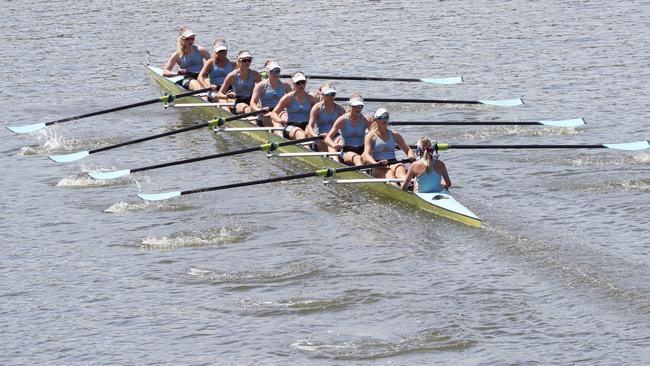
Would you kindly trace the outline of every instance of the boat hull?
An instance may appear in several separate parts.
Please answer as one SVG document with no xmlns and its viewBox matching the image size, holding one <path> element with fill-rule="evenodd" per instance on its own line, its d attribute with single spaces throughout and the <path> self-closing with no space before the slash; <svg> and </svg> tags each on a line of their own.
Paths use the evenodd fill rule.
<svg viewBox="0 0 650 366">
<path fill-rule="evenodd" d="M 473 227 L 481 227 L 482 223 L 481 219 L 457 201 L 447 192 L 428 194 L 405 192 L 391 184 L 379 183 L 361 183 L 360 187 L 384 198 L 406 204 L 440 216 L 448 218 Z M 162 76 L 162 70 L 148 65 L 147 70 L 150 76 L 160 87 L 163 91 L 173 94 L 178 94 L 188 91 L 175 83 L 181 77 L 167 78 Z M 346 166 L 331 159 L 317 156 L 306 156 L 294 158 L 311 167 L 319 170 L 326 167 L 339 168 Z M 274 134 L 264 131 L 244 131 L 239 133 L 261 144 L 272 141 L 279 142 L 287 141 L 285 139 Z M 214 106 L 192 108 L 208 118 L 233 116 L 229 112 Z M 291 145 L 279 147 L 278 151 L 285 153 L 298 153 L 306 151 L 305 147 Z M 345 179 L 358 179 L 369 178 L 366 174 L 359 172 L 347 172 L 336 175 Z M 199 103 L 206 102 L 200 97 L 192 96 L 177 100 L 175 104 L 188 103 Z M 227 122 L 228 127 L 251 127 L 251 122 L 243 120 L 235 120 Z"/>
</svg>

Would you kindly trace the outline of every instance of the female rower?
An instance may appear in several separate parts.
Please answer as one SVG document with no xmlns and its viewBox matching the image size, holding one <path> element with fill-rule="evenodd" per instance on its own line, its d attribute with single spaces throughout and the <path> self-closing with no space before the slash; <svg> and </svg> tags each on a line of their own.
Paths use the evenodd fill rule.
<svg viewBox="0 0 650 366">
<path fill-rule="evenodd" d="M 415 161 L 415 155 L 403 138 L 397 131 L 388 128 L 389 122 L 389 112 L 384 108 L 380 108 L 374 113 L 372 128 L 365 138 L 363 159 L 366 164 L 372 164 L 379 163 L 385 165 L 371 170 L 374 178 L 403 179 L 406 175 L 406 168 L 400 163 L 388 165 L 388 160 L 396 160 L 395 149 L 396 145 L 400 147 L 406 154 L 411 161 Z"/>
<path fill-rule="evenodd" d="M 342 106 L 335 102 L 336 91 L 331 82 L 327 82 L 319 89 L 321 100 L 312 107 L 310 114 L 309 123 L 306 129 L 306 136 L 311 137 L 320 135 L 324 138 L 331 129 L 334 123 L 345 111 Z M 324 151 L 336 152 L 336 148 L 328 146 L 322 139 L 316 142 L 317 151 Z M 334 140 L 335 144 L 339 142 L 340 136 L 337 136 Z"/>
<path fill-rule="evenodd" d="M 263 67 L 268 71 L 268 79 L 256 84 L 252 94 L 251 102 L 250 106 L 254 112 L 261 109 L 267 107 L 272 111 L 276 107 L 282 96 L 292 91 L 291 88 L 287 83 L 280 80 L 281 67 L 275 60 L 267 60 Z M 258 115 L 257 121 L 259 126 L 269 127 L 273 126 L 271 115 L 271 111 L 263 115 Z"/>
<path fill-rule="evenodd" d="M 227 56 L 228 46 L 224 39 L 218 38 L 213 42 L 214 51 L 213 55 L 203 66 L 198 76 L 198 81 L 203 89 L 209 87 L 213 90 L 208 93 L 209 100 L 215 102 L 217 101 L 217 94 L 227 75 L 235 69 L 236 63 L 230 60 Z M 209 85 L 205 80 L 209 77 Z"/>
<path fill-rule="evenodd" d="M 240 51 L 238 58 L 236 69 L 229 73 L 226 77 L 217 95 L 219 99 L 231 98 L 235 98 L 235 104 L 231 111 L 238 114 L 251 112 L 250 102 L 255 84 L 262 80 L 260 74 L 256 71 L 250 68 L 252 60 L 252 55 L 247 51 Z M 232 90 L 229 89 L 232 85 Z"/>
<path fill-rule="evenodd" d="M 414 191 L 425 193 L 441 192 L 443 189 L 451 187 L 451 182 L 445 164 L 439 160 L 433 146 L 432 142 L 429 138 L 421 137 L 417 144 L 417 154 L 420 159 L 412 164 L 409 168 L 406 176 L 401 185 L 401 189 L 406 191 L 412 179 L 416 178 L 418 188 Z"/>
<path fill-rule="evenodd" d="M 310 94 L 306 92 L 306 76 L 301 72 L 296 72 L 292 74 L 292 81 L 294 85 L 294 90 L 284 95 L 280 100 L 272 112 L 271 116 L 274 126 L 280 127 L 284 127 L 282 134 L 285 138 L 292 139 L 301 139 L 306 137 L 305 130 L 308 123 L 311 109 L 313 105 L 317 103 L 316 98 Z M 286 114 L 281 113 L 286 110 Z"/>
<path fill-rule="evenodd" d="M 185 76 L 179 83 L 183 88 L 191 90 L 197 90 L 201 88 L 201 85 L 197 79 L 198 73 L 203 69 L 203 59 L 210 59 L 210 54 L 204 47 L 194 45 L 196 35 L 192 30 L 186 27 L 179 28 L 179 35 L 177 43 L 177 50 L 171 56 L 164 68 L 163 72 L 163 76 L 170 77 L 181 75 Z M 175 65 L 178 65 L 179 69 L 177 72 L 172 71 Z"/>
<path fill-rule="evenodd" d="M 358 94 L 353 94 L 350 98 L 349 102 L 350 108 L 349 112 L 339 116 L 326 136 L 324 141 L 330 147 L 338 151 L 344 151 L 343 162 L 349 165 L 363 165 L 362 154 L 364 150 L 364 137 L 367 129 L 371 128 L 371 122 L 361 113 L 364 106 L 362 97 Z M 341 136 L 341 140 L 333 141 L 339 132 Z"/>
</svg>

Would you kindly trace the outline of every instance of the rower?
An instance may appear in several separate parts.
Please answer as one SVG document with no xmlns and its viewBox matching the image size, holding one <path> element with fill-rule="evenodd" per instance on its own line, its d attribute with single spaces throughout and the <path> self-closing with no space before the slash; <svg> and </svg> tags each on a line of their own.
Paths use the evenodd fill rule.
<svg viewBox="0 0 650 366">
<path fill-rule="evenodd" d="M 406 168 L 400 163 L 388 165 L 388 160 L 396 160 L 395 147 L 399 146 L 406 154 L 411 161 L 415 161 L 415 155 L 403 138 L 396 130 L 392 130 L 388 128 L 389 122 L 389 112 L 384 108 L 380 108 L 373 114 L 373 124 L 365 139 L 363 158 L 365 164 L 373 164 L 377 163 L 385 165 L 372 170 L 372 176 L 376 178 L 403 179 L 406 175 Z"/>
<path fill-rule="evenodd" d="M 344 152 L 343 158 L 343 162 L 349 165 L 363 165 L 363 160 L 362 155 L 364 148 L 364 138 L 366 130 L 370 128 L 371 122 L 362 113 L 364 105 L 362 96 L 358 94 L 353 94 L 349 100 L 350 111 L 340 116 L 339 116 L 326 136 L 324 141 L 330 147 L 338 151 Z M 338 141 L 333 141 L 340 132 L 341 137 Z"/>
<path fill-rule="evenodd" d="M 301 139 L 306 137 L 305 130 L 308 123 L 312 106 L 317 103 L 317 99 L 306 91 L 306 79 L 305 74 L 299 71 L 292 74 L 291 78 L 294 86 L 294 90 L 284 95 L 280 100 L 274 109 L 271 114 L 274 126 L 285 128 L 279 134 L 289 139 Z M 286 115 L 282 113 L 286 111 Z"/>
<path fill-rule="evenodd" d="M 235 70 L 231 71 L 225 78 L 223 83 L 217 94 L 218 99 L 235 98 L 235 104 L 231 111 L 237 114 L 248 113 L 253 110 L 250 106 L 252 94 L 255 84 L 261 81 L 261 76 L 257 71 L 250 68 L 252 61 L 252 55 L 247 51 L 240 51 Z M 232 85 L 232 91 L 230 89 Z"/>
<path fill-rule="evenodd" d="M 198 81 L 201 85 L 202 88 L 211 88 L 211 90 L 208 94 L 208 100 L 211 102 L 218 102 L 217 94 L 227 75 L 235 69 L 236 63 L 232 61 L 227 57 L 228 47 L 226 41 L 222 38 L 216 38 L 213 44 L 214 51 L 212 57 L 206 61 L 198 76 Z M 209 85 L 206 81 L 209 77 Z"/>
<path fill-rule="evenodd" d="M 252 96 L 250 105 L 253 111 L 268 107 L 270 112 L 276 107 L 283 95 L 291 92 L 291 87 L 280 79 L 281 67 L 276 61 L 268 59 L 264 66 L 268 73 L 268 79 L 262 81 L 255 86 Z M 271 127 L 273 126 L 271 115 L 272 112 L 258 115 L 257 122 L 258 126 Z"/>
<path fill-rule="evenodd" d="M 328 81 L 319 88 L 319 94 L 321 97 L 321 101 L 315 104 L 312 108 L 310 114 L 309 123 L 306 130 L 307 137 L 312 137 L 320 135 L 324 138 L 331 129 L 337 118 L 345 113 L 344 107 L 335 102 L 336 91 L 332 83 Z M 323 140 L 316 141 L 316 150 L 323 152 L 336 152 L 336 149 L 327 145 Z M 336 136 L 335 142 L 339 142 L 340 136 Z"/>
<path fill-rule="evenodd" d="M 413 191 L 424 193 L 433 193 L 440 192 L 451 187 L 451 182 L 445 164 L 439 159 L 432 142 L 429 138 L 423 137 L 417 142 L 416 154 L 419 160 L 413 163 L 409 168 L 406 176 L 401 185 L 401 189 L 406 191 L 412 179 L 416 177 L 417 187 Z"/>
<path fill-rule="evenodd" d="M 204 47 L 194 45 L 196 36 L 194 32 L 186 26 L 179 29 L 179 36 L 177 42 L 177 50 L 171 56 L 164 68 L 163 72 L 163 76 L 168 77 L 172 77 L 181 75 L 186 76 L 177 83 L 184 88 L 191 90 L 197 90 L 201 88 L 201 84 L 196 79 L 203 66 L 204 59 L 210 59 L 210 54 Z M 178 64 L 179 69 L 175 72 L 171 70 Z"/>
</svg>

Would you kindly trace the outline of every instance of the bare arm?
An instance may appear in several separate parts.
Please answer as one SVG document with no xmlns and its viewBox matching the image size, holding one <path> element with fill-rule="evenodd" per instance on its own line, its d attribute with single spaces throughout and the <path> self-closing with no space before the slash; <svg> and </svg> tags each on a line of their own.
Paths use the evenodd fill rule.
<svg viewBox="0 0 650 366">
<path fill-rule="evenodd" d="M 345 117 L 344 115 L 338 117 L 336 121 L 333 123 L 332 127 L 325 137 L 324 142 L 329 146 L 336 149 L 337 150 L 341 150 L 343 145 L 339 144 L 335 144 L 333 140 L 334 136 L 339 132 L 342 127 Z"/>
<path fill-rule="evenodd" d="M 209 71 L 212 66 L 214 62 L 214 59 L 210 58 L 207 62 L 205 62 L 200 72 L 199 73 L 197 80 L 201 86 L 202 88 L 213 87 L 214 87 L 213 92 L 216 88 L 216 86 L 210 85 L 207 84 L 209 83 L 205 80 L 209 78 L 208 77 Z"/>
<path fill-rule="evenodd" d="M 228 90 L 232 83 L 234 78 L 234 76 L 237 70 L 234 70 L 226 76 L 222 85 L 217 95 L 218 98 L 224 99 L 228 98 L 228 94 L 233 94 L 235 93 L 229 92 L 228 91 Z"/>
<path fill-rule="evenodd" d="M 405 141 L 403 137 L 398 132 L 394 131 L 393 130 L 393 134 L 395 138 L 396 142 L 397 145 L 404 151 L 407 156 L 411 161 L 413 163 L 416 159 L 415 155 L 413 151 Z"/>
<path fill-rule="evenodd" d="M 180 52 L 176 51 L 171 56 L 164 68 L 163 72 L 163 76 L 167 77 L 171 77 L 176 76 L 181 74 L 179 69 L 179 73 L 171 71 L 177 63 L 178 64 L 180 57 L 179 58 L 179 53 Z"/>
<path fill-rule="evenodd" d="M 211 59 L 211 56 L 209 52 L 206 48 L 202 46 L 198 46 L 198 49 L 201 54 L 203 58 L 203 59 L 207 60 Z"/>
<path fill-rule="evenodd" d="M 287 122 L 283 120 L 282 120 L 280 116 L 280 113 L 285 110 L 290 101 L 291 94 L 285 94 L 280 100 L 270 115 L 273 121 L 277 123 L 285 124 Z"/>
<path fill-rule="evenodd" d="M 310 112 L 310 116 L 309 121 L 306 128 L 306 132 L 307 136 L 316 136 L 315 130 L 316 124 L 320 111 L 320 103 L 315 103 L 317 104 L 314 104 Z"/>
<path fill-rule="evenodd" d="M 362 154 L 362 158 L 365 164 L 374 164 L 378 163 L 372 156 L 372 149 L 374 136 L 374 132 L 369 132 L 371 133 L 367 133 L 364 139 L 364 150 Z"/>
<path fill-rule="evenodd" d="M 451 188 L 452 184 L 447 171 L 446 166 L 442 161 L 438 160 L 436 163 L 436 167 L 438 172 L 442 177 L 444 180 L 444 184 L 447 188 Z"/>
<path fill-rule="evenodd" d="M 257 111 L 257 110 L 261 109 L 261 105 L 260 100 L 264 86 L 265 85 L 261 82 L 260 82 L 255 85 L 251 98 L 250 106 L 253 111 Z"/>
<path fill-rule="evenodd" d="M 262 81 L 262 78 L 259 72 L 255 70 L 251 70 L 253 77 L 256 83 L 258 83 Z"/>
<path fill-rule="evenodd" d="M 415 174 L 415 168 L 417 163 L 413 163 L 409 168 L 407 172 L 407 174 L 403 181 L 402 180 L 401 189 L 404 191 L 406 191 L 412 179 L 414 178 Z"/>
</svg>

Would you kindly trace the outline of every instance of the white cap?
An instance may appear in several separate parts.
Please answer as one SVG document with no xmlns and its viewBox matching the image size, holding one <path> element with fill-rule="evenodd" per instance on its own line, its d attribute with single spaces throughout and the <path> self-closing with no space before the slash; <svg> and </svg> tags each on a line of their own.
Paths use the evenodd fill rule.
<svg viewBox="0 0 650 366">
<path fill-rule="evenodd" d="M 389 116 L 389 112 L 384 108 L 380 108 L 376 110 L 374 114 L 374 118 L 380 118 L 384 116 Z"/>
<path fill-rule="evenodd" d="M 222 40 L 214 44 L 214 48 L 215 52 L 218 52 L 222 50 L 228 50 L 227 42 Z"/>
<path fill-rule="evenodd" d="M 186 29 L 181 35 L 182 38 L 184 39 L 189 38 L 195 36 L 195 34 L 192 30 L 188 29 Z"/>
<path fill-rule="evenodd" d="M 296 83 L 300 81 L 306 81 L 306 77 L 302 72 L 298 71 L 293 74 L 291 80 L 292 78 L 293 83 Z"/>
<path fill-rule="evenodd" d="M 268 70 L 270 71 L 276 69 L 276 68 L 281 69 L 281 68 L 278 62 L 272 60 L 268 60 L 264 67 Z"/>
<path fill-rule="evenodd" d="M 328 83 L 321 89 L 321 93 L 323 94 L 336 93 L 336 91 L 334 87 L 335 86 L 330 83 Z"/>
<path fill-rule="evenodd" d="M 359 95 L 354 95 L 350 98 L 349 103 L 352 106 L 362 106 L 364 105 L 363 100 L 363 98 Z"/>
<path fill-rule="evenodd" d="M 239 53 L 238 58 L 239 59 L 245 59 L 249 58 L 252 59 L 252 55 L 247 51 L 243 51 Z"/>
</svg>

